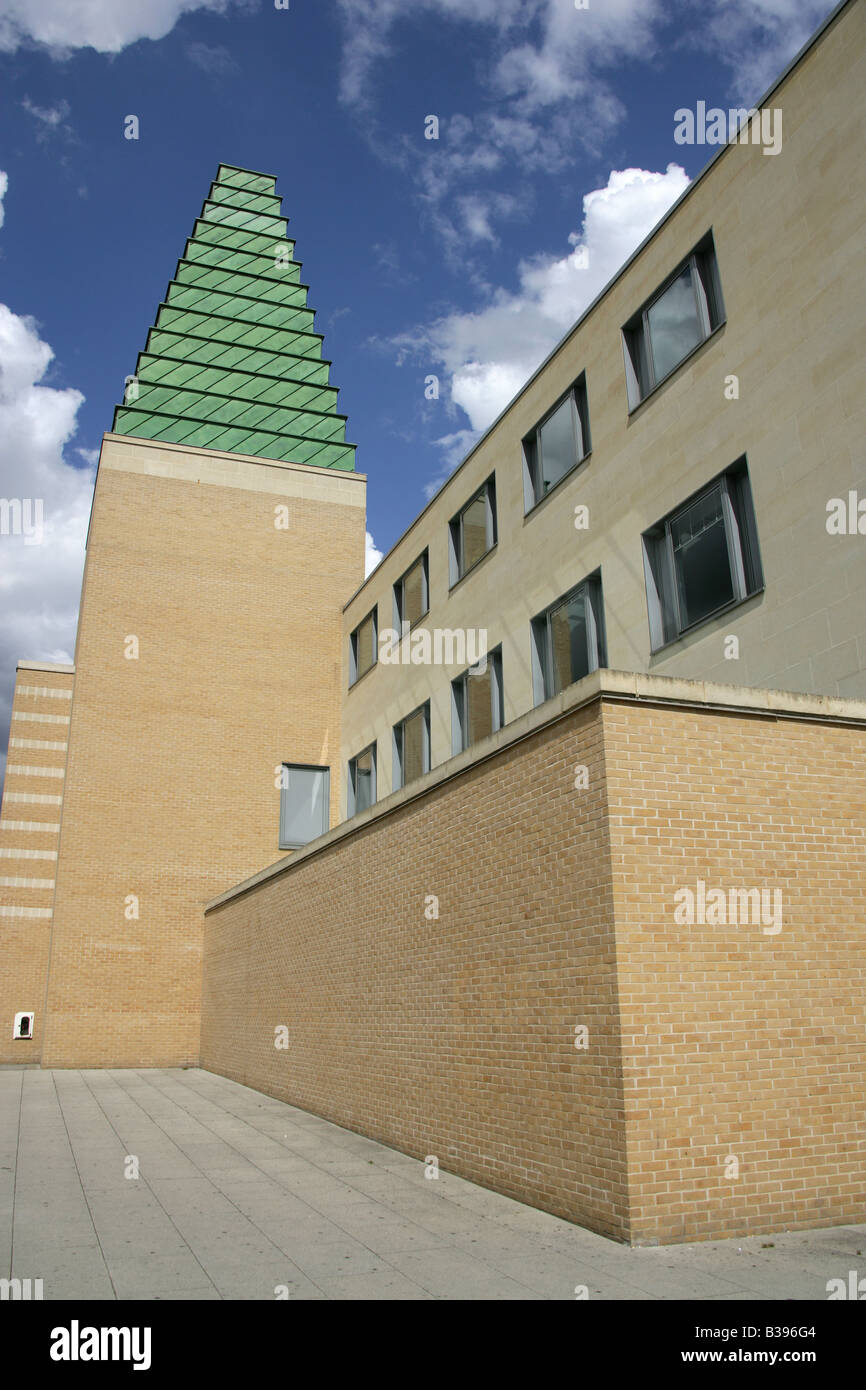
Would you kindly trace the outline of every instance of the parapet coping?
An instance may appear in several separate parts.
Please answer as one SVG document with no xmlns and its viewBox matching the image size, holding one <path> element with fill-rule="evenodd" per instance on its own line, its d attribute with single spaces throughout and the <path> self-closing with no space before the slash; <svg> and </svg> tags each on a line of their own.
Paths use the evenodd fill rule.
<svg viewBox="0 0 866 1390">
<path fill-rule="evenodd" d="M 448 782 L 587 705 L 600 700 L 719 711 L 725 713 L 866 727 L 866 701 L 676 678 L 603 668 L 594 672 L 459 755 L 452 757 L 409 785 L 393 793 L 359 815 L 347 819 L 307 845 L 229 889 L 206 905 L 205 915 L 294 868 Z"/>
<path fill-rule="evenodd" d="M 37 671 L 49 673 L 57 673 L 75 675 L 75 664 L 61 664 L 21 660 L 17 662 L 16 670 Z"/>
</svg>

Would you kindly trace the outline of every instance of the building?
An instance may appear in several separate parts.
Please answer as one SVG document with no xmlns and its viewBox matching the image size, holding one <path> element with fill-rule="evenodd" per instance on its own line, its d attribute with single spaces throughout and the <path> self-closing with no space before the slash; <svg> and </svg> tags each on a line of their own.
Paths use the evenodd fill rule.
<svg viewBox="0 0 866 1390">
<path fill-rule="evenodd" d="M 839 7 L 760 104 L 777 113 L 783 146 L 769 158 L 756 121 L 726 144 L 563 340 L 372 574 L 363 581 L 364 481 L 356 472 L 271 178 L 222 165 L 101 451 L 74 669 L 19 669 L 2 818 L 5 1060 L 40 1060 L 43 1066 L 203 1065 L 620 1240 L 665 1241 L 864 1220 L 866 696 L 866 481 L 863 464 L 863 184 L 854 152 L 864 141 L 864 9 L 850 0 Z M 15 1017 L 31 1011 L 34 1036 L 10 1038 Z"/>
</svg>

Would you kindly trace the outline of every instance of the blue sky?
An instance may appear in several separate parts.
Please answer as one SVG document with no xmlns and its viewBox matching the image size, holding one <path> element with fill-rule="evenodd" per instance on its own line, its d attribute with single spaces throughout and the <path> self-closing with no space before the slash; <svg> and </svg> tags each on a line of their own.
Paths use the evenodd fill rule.
<svg viewBox="0 0 866 1390">
<path fill-rule="evenodd" d="M 274 173 L 304 272 L 361 470 L 368 475 L 368 526 L 376 547 L 389 549 L 443 479 L 715 150 L 674 143 L 674 111 L 702 100 L 722 108 L 755 101 L 833 7 L 827 0 L 591 0 L 579 10 L 573 0 L 289 0 L 289 9 L 258 0 L 0 0 L 0 498 L 44 498 L 43 543 L 0 534 L 0 744 L 4 750 L 16 659 L 71 660 L 94 458 L 220 160 Z M 124 117 L 139 116 L 140 139 L 124 140 Z M 425 377 L 440 377 L 440 399 L 425 399 Z M 439 140 L 424 139 L 428 115 L 439 117 Z"/>
</svg>

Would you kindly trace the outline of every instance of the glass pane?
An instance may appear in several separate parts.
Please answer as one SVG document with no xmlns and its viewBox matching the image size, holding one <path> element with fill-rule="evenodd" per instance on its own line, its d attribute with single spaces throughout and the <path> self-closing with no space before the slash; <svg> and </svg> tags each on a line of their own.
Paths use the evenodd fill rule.
<svg viewBox="0 0 866 1390">
<path fill-rule="evenodd" d="M 576 464 L 578 457 L 574 428 L 574 407 L 570 396 L 539 430 L 541 461 L 541 487 L 543 495 L 567 472 Z"/>
<path fill-rule="evenodd" d="M 493 730 L 491 687 L 491 661 L 488 659 L 486 671 L 482 674 L 467 674 L 465 679 L 467 708 L 467 743 L 471 744 L 489 735 Z"/>
<path fill-rule="evenodd" d="M 577 593 L 553 611 L 550 616 L 550 628 L 554 694 L 586 675 L 590 671 L 589 640 L 587 616 L 587 591 L 582 587 Z"/>
<path fill-rule="evenodd" d="M 368 750 L 355 758 L 355 812 L 362 812 L 374 803 L 373 758 L 372 750 Z"/>
<path fill-rule="evenodd" d="M 324 795 L 326 776 L 326 770 L 299 768 L 288 768 L 283 771 L 288 784 L 283 790 L 283 840 L 285 844 L 302 845 L 317 837 L 327 828 Z"/>
<path fill-rule="evenodd" d="M 463 538 L 462 574 L 464 573 L 483 557 L 487 550 L 487 506 L 484 493 L 468 505 L 462 514 Z"/>
<path fill-rule="evenodd" d="M 419 711 L 403 722 L 403 779 L 403 785 L 424 774 L 424 745 L 425 717 L 423 711 Z"/>
<path fill-rule="evenodd" d="M 357 631 L 357 678 L 361 676 L 373 666 L 375 657 L 374 644 L 374 624 L 372 613 L 359 627 Z"/>
<path fill-rule="evenodd" d="M 702 341 L 703 335 L 692 284 L 692 271 L 689 265 L 649 310 L 647 315 L 649 326 L 652 355 L 656 381 L 660 381 L 671 370 L 696 346 Z"/>
<path fill-rule="evenodd" d="M 715 488 L 698 499 L 677 516 L 670 524 L 682 627 L 691 625 L 733 599 L 734 587 L 722 507 L 721 488 Z"/>
<path fill-rule="evenodd" d="M 423 560 L 419 560 L 407 574 L 402 582 L 402 607 L 401 620 L 412 625 L 423 615 L 426 609 L 423 599 Z"/>
</svg>

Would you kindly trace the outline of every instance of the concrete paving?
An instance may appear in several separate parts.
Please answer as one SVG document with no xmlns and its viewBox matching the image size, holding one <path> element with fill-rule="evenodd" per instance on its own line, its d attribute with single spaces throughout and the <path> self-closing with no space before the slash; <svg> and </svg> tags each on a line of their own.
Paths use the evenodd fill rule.
<svg viewBox="0 0 866 1390">
<path fill-rule="evenodd" d="M 306 1300 L 574 1300 L 577 1286 L 586 1286 L 590 1300 L 827 1300 L 827 1280 L 866 1270 L 866 1225 L 734 1240 L 633 1250 L 443 1172 L 436 1181 L 425 1178 L 423 1164 L 347 1130 L 218 1076 L 197 1069 L 48 1071 L 0 1069 L 0 1278 L 42 1279 L 44 1300 L 272 1300 L 277 1296 Z"/>
</svg>

